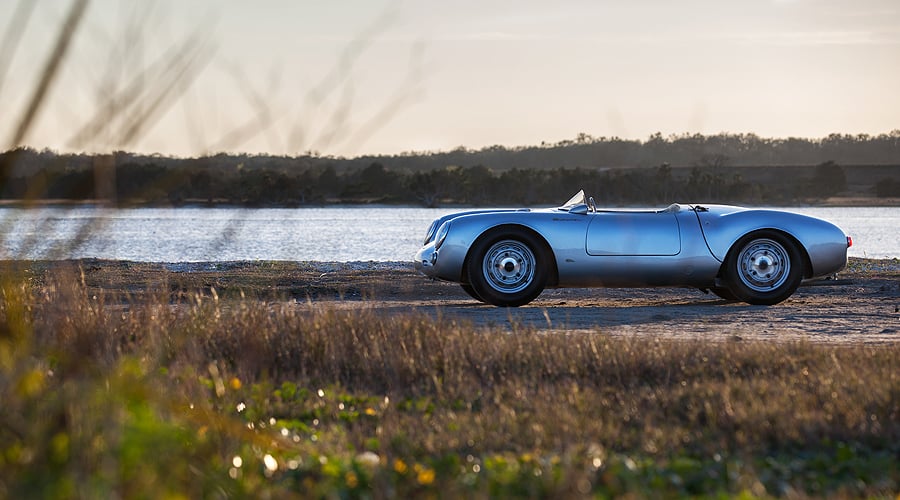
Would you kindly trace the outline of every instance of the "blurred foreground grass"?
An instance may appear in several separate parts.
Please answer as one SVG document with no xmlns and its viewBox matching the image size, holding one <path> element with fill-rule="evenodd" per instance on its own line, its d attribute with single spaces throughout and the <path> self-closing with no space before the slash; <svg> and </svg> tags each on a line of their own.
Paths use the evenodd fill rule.
<svg viewBox="0 0 900 500">
<path fill-rule="evenodd" d="M 900 488 L 900 345 L 842 346 L 800 343 L 670 341 L 662 338 L 613 338 L 602 334 L 550 335 L 528 330 L 494 331 L 415 314 L 388 316 L 371 309 L 339 310 L 329 306 L 219 297 L 214 288 L 173 301 L 167 291 L 111 302 L 92 292 L 79 271 L 56 270 L 35 281 L 15 272 L 3 272 L 0 322 L 0 498 L 73 497 L 443 496 L 685 496 L 894 496 Z"/>
</svg>

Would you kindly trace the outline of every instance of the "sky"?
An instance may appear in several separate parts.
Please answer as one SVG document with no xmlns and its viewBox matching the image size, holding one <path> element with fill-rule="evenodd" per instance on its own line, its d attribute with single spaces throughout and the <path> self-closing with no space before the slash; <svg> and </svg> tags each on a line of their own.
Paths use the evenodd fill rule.
<svg viewBox="0 0 900 500">
<path fill-rule="evenodd" d="M 117 150 L 187 157 L 221 152 L 287 155 L 308 153 L 343 156 L 535 145 L 573 139 L 579 134 L 645 140 L 652 134 L 754 133 L 763 137 L 824 137 L 831 133 L 876 135 L 900 128 L 900 3 L 896 0 L 563 0 L 556 2 L 532 0 L 333 0 L 189 0 L 90 0 L 27 130 L 17 135 L 74 0 L 4 0 L 0 7 L 0 150 L 19 145 L 63 151 L 101 152 Z"/>
</svg>

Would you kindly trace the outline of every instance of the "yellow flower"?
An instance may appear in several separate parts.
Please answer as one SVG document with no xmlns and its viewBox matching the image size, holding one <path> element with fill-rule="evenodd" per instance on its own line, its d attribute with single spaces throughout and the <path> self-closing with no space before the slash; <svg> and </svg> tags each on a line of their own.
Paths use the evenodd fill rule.
<svg viewBox="0 0 900 500">
<path fill-rule="evenodd" d="M 352 489 L 358 487 L 358 478 L 356 474 L 352 471 L 348 471 L 345 475 L 345 480 L 348 487 Z"/>
<path fill-rule="evenodd" d="M 370 416 L 374 416 L 376 415 L 376 411 L 372 408 L 366 408 L 364 412 L 366 415 Z"/>
<path fill-rule="evenodd" d="M 395 459 L 394 464 L 394 470 L 399 474 L 404 474 L 407 472 L 408 468 L 404 461 L 398 458 L 399 459 Z"/>
<path fill-rule="evenodd" d="M 32 397 L 38 394 L 45 387 L 45 376 L 43 371 L 39 370 L 32 370 L 27 373 L 18 381 L 17 388 L 18 394 L 23 397 Z"/>
<path fill-rule="evenodd" d="M 435 478 L 435 470 L 428 468 L 424 468 L 418 472 L 417 481 L 422 485 L 428 485 L 432 484 Z"/>
<path fill-rule="evenodd" d="M 233 390 L 238 390 L 242 387 L 242 383 L 241 382 L 237 377 L 233 377 L 230 381 L 230 385 Z"/>
</svg>

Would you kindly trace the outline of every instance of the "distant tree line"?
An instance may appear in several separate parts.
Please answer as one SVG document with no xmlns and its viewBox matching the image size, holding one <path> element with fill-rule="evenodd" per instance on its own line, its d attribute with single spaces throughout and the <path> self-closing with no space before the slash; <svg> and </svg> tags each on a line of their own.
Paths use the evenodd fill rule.
<svg viewBox="0 0 900 500">
<path fill-rule="evenodd" d="M 900 197 L 900 130 L 877 136 L 832 135 L 820 140 L 796 139 L 763 139 L 751 134 L 692 135 L 663 137 L 657 133 L 645 141 L 595 138 L 581 134 L 574 141 L 524 148 L 491 147 L 477 150 L 362 157 L 350 159 L 307 155 L 297 157 L 223 154 L 188 159 L 120 152 L 106 155 L 66 154 L 22 148 L 0 153 L 0 199 L 109 200 L 121 205 L 233 204 L 251 206 L 297 206 L 332 203 L 362 203 L 504 205 L 557 204 L 581 187 L 605 204 L 638 204 L 680 201 L 774 203 L 815 200 L 839 194 L 850 188 L 865 196 Z"/>
<path fill-rule="evenodd" d="M 900 164 L 900 129 L 885 134 L 873 135 L 832 134 L 822 139 L 787 138 L 762 138 L 754 134 L 723 134 L 712 135 L 690 134 L 663 136 L 657 132 L 644 141 L 592 136 L 582 133 L 574 139 L 532 146 L 506 147 L 497 145 L 475 150 L 461 147 L 448 152 L 410 153 L 387 156 L 365 156 L 341 161 L 340 165 L 346 168 L 363 168 L 374 162 L 379 162 L 393 169 L 415 171 L 439 168 L 449 165 L 484 165 L 496 171 L 514 168 L 525 169 L 539 169 L 565 167 L 655 167 L 667 162 L 675 168 L 715 163 L 718 158 L 725 158 L 730 166 L 816 165 L 830 161 L 844 165 L 867 165 Z"/>
</svg>

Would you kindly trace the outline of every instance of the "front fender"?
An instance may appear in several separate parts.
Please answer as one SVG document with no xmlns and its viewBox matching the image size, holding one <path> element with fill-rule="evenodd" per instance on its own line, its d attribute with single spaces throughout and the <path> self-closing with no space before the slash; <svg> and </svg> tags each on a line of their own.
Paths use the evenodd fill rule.
<svg viewBox="0 0 900 500">
<path fill-rule="evenodd" d="M 435 251 L 436 256 L 432 258 L 433 263 L 432 270 L 433 276 L 443 280 L 458 282 L 464 281 L 466 261 L 470 250 L 477 239 L 486 233 L 501 227 L 517 226 L 532 232 L 545 242 L 555 261 L 554 275 L 559 267 L 560 259 L 573 256 L 584 257 L 586 227 L 590 219 L 583 215 L 573 215 L 563 212 L 506 212 L 504 213 L 485 213 L 468 215 L 454 218 L 449 222 L 450 226 L 448 233 L 441 247 Z M 556 282 L 556 276 L 552 276 L 550 282 Z"/>
</svg>

